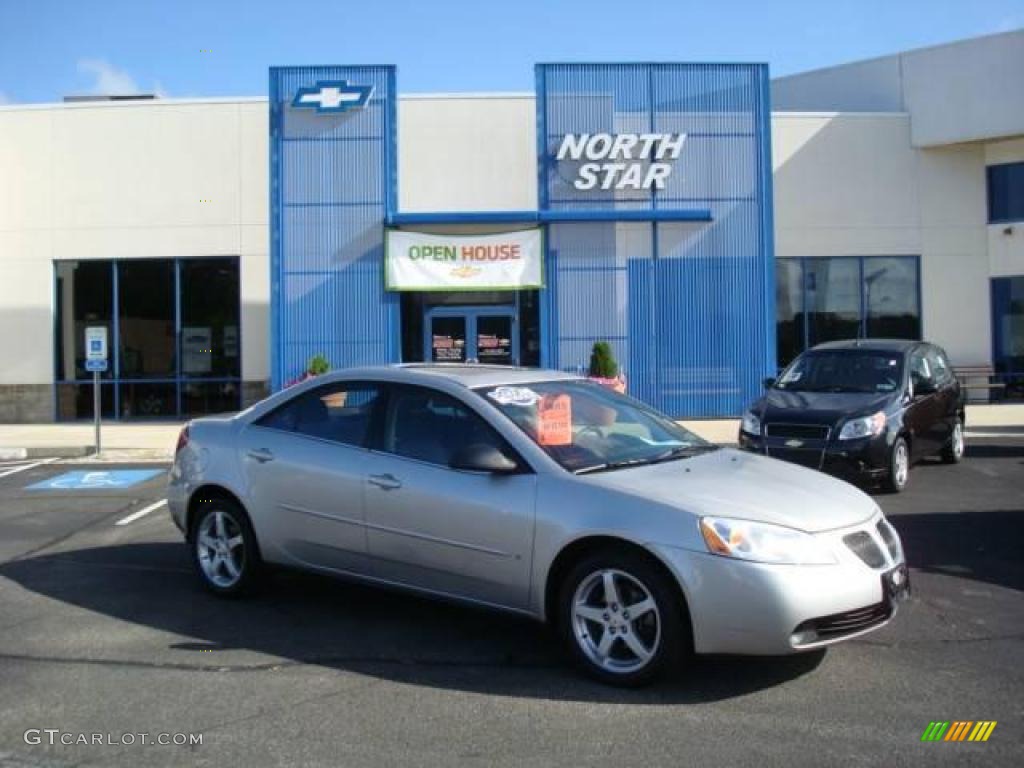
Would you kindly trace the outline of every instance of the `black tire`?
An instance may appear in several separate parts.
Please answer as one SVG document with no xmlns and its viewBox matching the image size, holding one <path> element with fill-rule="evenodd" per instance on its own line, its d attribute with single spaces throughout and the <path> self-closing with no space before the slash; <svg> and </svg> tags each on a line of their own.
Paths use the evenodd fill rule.
<svg viewBox="0 0 1024 768">
<path fill-rule="evenodd" d="M 890 493 L 901 493 L 906 487 L 909 479 L 910 459 L 909 447 L 904 437 L 897 437 L 890 450 L 888 462 L 888 471 L 883 482 L 884 489 Z M 902 469 L 898 465 L 901 461 L 906 463 Z"/>
<path fill-rule="evenodd" d="M 202 500 L 192 520 L 187 541 L 193 566 L 202 584 L 211 592 L 221 597 L 233 598 L 252 593 L 260 583 L 263 567 L 257 540 L 245 510 L 234 501 L 220 496 Z M 220 567 L 211 568 L 217 554 L 210 547 L 200 546 L 201 533 L 208 524 L 216 530 L 218 514 L 222 516 L 228 539 L 232 540 L 241 535 L 241 544 L 229 548 L 233 564 L 238 576 L 233 576 L 222 559 Z"/>
<path fill-rule="evenodd" d="M 568 571 L 558 591 L 556 629 L 570 657 L 588 675 L 604 683 L 624 687 L 636 687 L 648 684 L 660 677 L 677 672 L 684 661 L 690 657 L 692 645 L 688 614 L 676 588 L 664 571 L 641 554 L 627 550 L 604 549 L 584 557 Z M 600 594 L 595 602 L 587 601 L 581 607 L 594 611 L 601 611 L 609 618 L 585 619 L 576 616 L 577 593 L 591 583 Z M 604 603 L 604 574 L 613 573 L 612 580 L 622 602 L 614 608 Z M 593 654 L 607 631 L 611 645 L 606 666 L 599 663 L 584 647 L 590 647 Z M 626 608 L 643 603 L 643 589 L 653 601 L 656 611 L 647 610 L 642 615 L 630 617 Z M 634 653 L 626 641 L 640 644 L 652 654 L 638 668 L 631 668 L 628 662 L 641 663 L 641 657 Z M 578 638 L 577 624 L 583 636 Z M 608 621 L 615 623 L 609 629 Z"/>
<path fill-rule="evenodd" d="M 944 462 L 948 464 L 956 464 L 961 462 L 964 454 L 965 443 L 963 433 L 963 421 L 958 417 L 955 422 L 953 434 L 941 452 L 941 457 Z"/>
</svg>

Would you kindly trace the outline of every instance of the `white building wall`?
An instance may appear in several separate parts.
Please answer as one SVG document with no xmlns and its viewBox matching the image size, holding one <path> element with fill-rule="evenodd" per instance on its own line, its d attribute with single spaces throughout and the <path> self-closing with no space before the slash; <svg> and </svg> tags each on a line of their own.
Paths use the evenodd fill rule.
<svg viewBox="0 0 1024 768">
<path fill-rule="evenodd" d="M 777 257 L 810 256 L 918 255 L 921 263 L 923 336 L 946 347 L 956 365 L 990 361 L 989 264 L 986 234 L 985 151 L 979 144 L 916 151 L 910 144 L 910 119 L 906 114 L 821 114 L 777 113 L 773 115 L 773 152 Z"/>
<path fill-rule="evenodd" d="M 537 158 L 535 100 L 532 94 L 491 96 L 455 95 L 442 97 L 422 96 L 403 96 L 398 101 L 399 157 L 399 209 L 408 212 L 487 211 L 535 210 L 537 206 Z"/>
<path fill-rule="evenodd" d="M 987 227 L 988 250 L 990 263 L 990 270 L 993 277 L 1014 276 L 1024 276 L 1024 221 L 1011 224 L 992 224 Z M 985 147 L 985 163 L 991 165 L 1018 162 L 1024 162 L 1024 137 L 1012 140 L 988 143 Z"/>
<path fill-rule="evenodd" d="M 5 329 L 18 327 L 18 333 L 4 333 L 0 353 L 8 362 L 0 368 L 0 384 L 49 384 L 53 379 L 53 260 L 239 255 L 241 268 L 243 379 L 260 381 L 267 378 L 268 262 L 267 210 L 268 190 L 267 104 L 262 100 L 93 103 L 0 108 L 0 293 L 0 320 Z"/>
</svg>

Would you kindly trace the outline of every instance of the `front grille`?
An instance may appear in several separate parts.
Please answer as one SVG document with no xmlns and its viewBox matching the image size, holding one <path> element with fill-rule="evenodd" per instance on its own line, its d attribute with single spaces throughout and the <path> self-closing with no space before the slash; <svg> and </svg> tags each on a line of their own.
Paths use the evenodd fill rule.
<svg viewBox="0 0 1024 768">
<path fill-rule="evenodd" d="M 878 521 L 877 528 L 879 534 L 886 546 L 893 562 L 898 562 L 901 558 L 901 550 L 899 540 L 893 528 L 886 520 L 883 519 Z"/>
<path fill-rule="evenodd" d="M 844 544 L 871 568 L 879 568 L 885 564 L 885 557 L 873 538 L 866 531 L 858 531 L 843 537 Z"/>
<path fill-rule="evenodd" d="M 765 435 L 770 437 L 789 438 L 796 438 L 820 440 L 827 439 L 830 429 L 827 425 L 804 424 L 772 423 L 767 423 L 765 427 Z"/>
<path fill-rule="evenodd" d="M 887 621 L 892 615 L 892 607 L 884 602 L 863 608 L 808 620 L 797 626 L 793 634 L 800 639 L 796 643 L 801 645 L 813 642 L 833 639 L 858 632 Z"/>
</svg>

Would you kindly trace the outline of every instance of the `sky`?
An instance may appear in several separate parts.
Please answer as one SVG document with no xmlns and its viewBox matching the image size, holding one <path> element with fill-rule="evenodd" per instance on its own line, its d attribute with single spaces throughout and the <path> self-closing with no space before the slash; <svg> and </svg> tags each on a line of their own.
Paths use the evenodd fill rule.
<svg viewBox="0 0 1024 768">
<path fill-rule="evenodd" d="M 533 63 L 557 61 L 721 61 L 769 62 L 773 77 L 963 38 L 1024 28 L 1024 0 L 658 0 L 506 0 L 497 3 L 486 0 L 243 0 L 0 0 L 0 103 L 52 102 L 70 94 L 152 92 L 167 97 L 266 96 L 268 66 L 306 64 L 397 64 L 400 92 L 533 91 Z"/>
</svg>

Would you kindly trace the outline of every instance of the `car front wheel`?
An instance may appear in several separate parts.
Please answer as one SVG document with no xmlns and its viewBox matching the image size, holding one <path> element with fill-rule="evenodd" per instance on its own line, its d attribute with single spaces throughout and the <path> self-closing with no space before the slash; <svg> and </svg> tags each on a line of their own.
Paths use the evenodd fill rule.
<svg viewBox="0 0 1024 768">
<path fill-rule="evenodd" d="M 904 491 L 909 478 L 910 460 L 909 446 L 903 437 L 898 437 L 890 450 L 888 472 L 884 484 L 887 491 L 897 493 Z"/>
<path fill-rule="evenodd" d="M 964 454 L 965 446 L 962 421 L 958 418 L 955 422 L 950 440 L 944 448 L 942 452 L 942 458 L 945 463 L 955 464 L 961 461 Z"/>
<path fill-rule="evenodd" d="M 193 564 L 197 573 L 205 586 L 217 595 L 228 597 L 241 595 L 255 586 L 260 568 L 260 557 L 254 533 L 245 512 L 235 503 L 226 499 L 213 498 L 203 501 L 194 519 L 189 540 Z"/>
<path fill-rule="evenodd" d="M 562 586 L 558 608 L 560 634 L 571 656 L 585 672 L 603 682 L 621 686 L 639 686 L 650 682 L 660 675 L 677 667 L 687 650 L 687 637 L 679 599 L 667 577 L 643 557 L 630 552 L 607 551 L 584 558 L 571 569 Z"/>
</svg>

